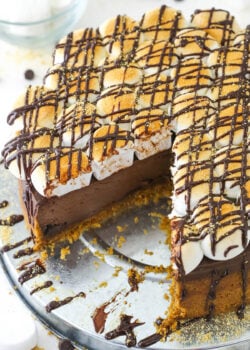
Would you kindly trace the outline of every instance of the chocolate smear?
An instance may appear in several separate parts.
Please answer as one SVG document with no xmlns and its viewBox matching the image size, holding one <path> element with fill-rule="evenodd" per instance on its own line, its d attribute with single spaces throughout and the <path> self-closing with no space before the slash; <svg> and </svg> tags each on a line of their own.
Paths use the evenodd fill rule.
<svg viewBox="0 0 250 350">
<path fill-rule="evenodd" d="M 140 326 L 144 324 L 144 322 L 141 323 L 136 321 L 131 323 L 131 318 L 132 320 L 133 316 L 125 315 L 121 315 L 120 320 L 120 324 L 118 327 L 111 331 L 105 334 L 105 338 L 108 340 L 111 340 L 116 338 L 120 336 L 125 336 L 126 338 L 125 343 L 127 347 L 131 347 L 136 345 L 137 342 L 136 337 L 134 333 L 134 328 Z"/>
<path fill-rule="evenodd" d="M 53 283 L 52 281 L 47 281 L 41 285 L 37 287 L 32 290 L 31 289 L 30 295 L 31 295 L 43 289 L 45 289 L 50 287 L 54 284 Z"/>
</svg>

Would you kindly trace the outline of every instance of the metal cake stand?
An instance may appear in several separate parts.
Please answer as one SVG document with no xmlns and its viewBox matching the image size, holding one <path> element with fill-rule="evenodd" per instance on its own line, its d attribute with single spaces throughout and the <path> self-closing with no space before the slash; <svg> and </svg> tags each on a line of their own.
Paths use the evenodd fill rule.
<svg viewBox="0 0 250 350">
<path fill-rule="evenodd" d="M 77 348 L 82 349 L 86 347 L 90 350 L 115 350 L 126 349 L 128 344 L 133 350 L 141 346 L 146 347 L 152 339 L 150 349 L 210 349 L 215 348 L 250 349 L 250 313 L 248 309 L 244 319 L 240 321 L 234 313 L 218 317 L 209 322 L 202 320 L 188 324 L 179 331 L 169 336 L 166 341 L 160 341 L 155 334 L 155 320 L 164 317 L 169 304 L 169 283 L 166 273 L 152 272 L 152 267 L 169 266 L 169 251 L 166 243 L 166 232 L 160 228 L 161 218 L 167 214 L 166 200 L 160 200 L 158 204 L 152 204 L 132 209 L 118 217 L 110 219 L 100 227 L 83 233 L 74 243 L 62 242 L 56 244 L 52 253 L 50 249 L 46 252 L 48 256 L 44 263 L 44 252 L 34 252 L 30 235 L 23 220 L 12 226 L 0 225 L 0 244 L 2 248 L 0 259 L 6 273 L 18 294 L 38 318 L 57 334 L 71 340 Z M 21 214 L 16 181 L 1 165 L 0 172 L 0 202 L 7 200 L 9 204 L 0 210 L 0 218 L 5 219 L 14 214 Z"/>
</svg>

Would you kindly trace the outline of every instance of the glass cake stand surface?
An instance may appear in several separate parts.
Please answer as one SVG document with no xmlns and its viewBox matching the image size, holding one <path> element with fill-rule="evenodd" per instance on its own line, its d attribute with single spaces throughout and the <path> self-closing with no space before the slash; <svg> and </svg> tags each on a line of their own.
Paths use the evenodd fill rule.
<svg viewBox="0 0 250 350">
<path fill-rule="evenodd" d="M 168 337 L 166 342 L 160 341 L 155 334 L 154 321 L 163 316 L 169 305 L 168 292 L 169 284 L 165 273 L 152 272 L 152 266 L 167 266 L 169 262 L 169 252 L 166 243 L 166 234 L 160 224 L 162 219 L 167 213 L 166 201 L 161 200 L 158 204 L 135 208 L 127 213 L 111 219 L 99 228 L 93 229 L 81 235 L 79 239 L 71 244 L 64 242 L 56 243 L 53 252 L 49 249 L 44 263 L 45 252 L 33 252 L 33 243 L 23 220 L 12 226 L 0 225 L 1 262 L 17 293 L 37 317 L 57 334 L 72 341 L 77 348 L 82 349 L 86 347 L 90 350 L 113 350 L 126 349 L 128 345 L 133 349 L 151 344 L 150 349 L 210 349 L 221 348 L 246 350 L 250 348 L 250 312 L 248 308 L 244 319 L 240 321 L 234 313 L 217 317 L 209 322 L 202 320 L 190 323 Z M 21 212 L 19 205 L 17 185 L 10 174 L 0 166 L 0 181 L 1 185 L 0 204 L 7 199 L 8 205 L 0 209 L 0 216 L 2 220 Z M 144 279 L 140 282 L 140 275 L 145 269 L 149 272 L 144 275 Z M 138 283 L 134 283 L 133 273 L 137 276 Z"/>
</svg>

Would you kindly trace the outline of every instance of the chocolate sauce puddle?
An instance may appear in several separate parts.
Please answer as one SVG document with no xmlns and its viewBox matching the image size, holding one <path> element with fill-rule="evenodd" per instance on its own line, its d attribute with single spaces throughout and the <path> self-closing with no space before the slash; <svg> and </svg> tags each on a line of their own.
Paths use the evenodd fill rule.
<svg viewBox="0 0 250 350">
<path fill-rule="evenodd" d="M 38 258 L 37 260 L 22 268 L 25 270 L 19 277 L 18 280 L 19 281 L 21 285 L 31 279 L 32 279 L 37 276 L 45 273 L 46 271 L 46 270 L 42 263 Z"/>
<path fill-rule="evenodd" d="M 111 331 L 105 334 L 105 337 L 107 340 L 111 340 L 116 338 L 120 336 L 124 336 L 126 337 L 125 342 L 126 346 L 129 347 L 135 346 L 137 342 L 133 329 L 144 324 L 144 322 L 140 322 L 134 321 L 136 322 L 131 322 L 133 316 L 125 315 L 121 315 L 120 318 L 120 324 L 118 327 Z"/>
<path fill-rule="evenodd" d="M 54 284 L 53 283 L 52 281 L 47 281 L 45 282 L 41 285 L 35 288 L 30 291 L 30 295 L 32 295 L 37 292 L 43 289 L 45 289 L 50 287 Z"/>
<path fill-rule="evenodd" d="M 106 308 L 114 302 L 115 302 L 117 297 L 120 293 L 118 293 L 109 301 L 100 306 L 101 307 L 96 308 L 92 316 L 92 318 L 94 325 L 96 333 L 100 333 L 99 334 L 103 333 L 108 315 L 109 315 L 109 312 L 105 312 Z"/>
<path fill-rule="evenodd" d="M 49 313 L 55 309 L 56 309 L 69 303 L 74 299 L 80 297 L 86 298 L 86 294 L 83 292 L 81 292 L 76 295 L 71 297 L 66 297 L 65 299 L 56 301 L 57 300 L 54 300 L 47 304 L 45 308 L 48 313 Z"/>
</svg>

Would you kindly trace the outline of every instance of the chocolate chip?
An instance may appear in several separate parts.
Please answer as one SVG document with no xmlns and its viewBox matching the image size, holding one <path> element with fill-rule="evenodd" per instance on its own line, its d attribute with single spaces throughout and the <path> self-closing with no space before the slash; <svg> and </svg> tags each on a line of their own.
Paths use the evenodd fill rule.
<svg viewBox="0 0 250 350">
<path fill-rule="evenodd" d="M 33 80 L 35 75 L 33 70 L 31 69 L 27 69 L 24 74 L 25 78 L 25 79 L 29 80 Z"/>
<path fill-rule="evenodd" d="M 74 350 L 74 347 L 70 341 L 66 339 L 63 339 L 59 341 L 59 350 Z"/>
</svg>

